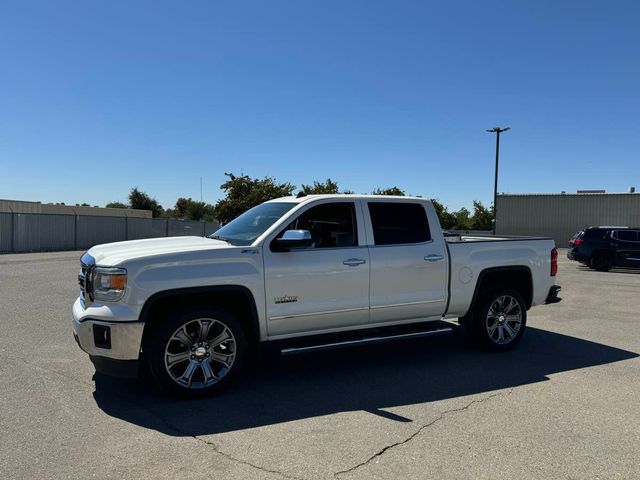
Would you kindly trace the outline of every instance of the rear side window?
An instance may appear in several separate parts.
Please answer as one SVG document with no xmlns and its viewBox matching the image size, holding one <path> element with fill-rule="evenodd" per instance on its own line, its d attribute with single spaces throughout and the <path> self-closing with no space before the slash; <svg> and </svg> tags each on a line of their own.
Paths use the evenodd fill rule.
<svg viewBox="0 0 640 480">
<path fill-rule="evenodd" d="M 607 230 L 599 229 L 589 229 L 585 231 L 582 238 L 586 239 L 591 240 L 603 239 L 607 234 Z"/>
<path fill-rule="evenodd" d="M 620 230 L 612 232 L 612 237 L 619 240 L 624 241 L 630 241 L 637 242 L 638 240 L 638 234 L 636 231 L 630 230 Z"/>
<path fill-rule="evenodd" d="M 419 204 L 407 203 L 381 203 L 375 202 L 368 204 L 372 225 L 375 245 L 386 245 L 420 243 L 431 240 L 430 232 L 427 218 L 425 210 L 423 206 Z"/>
</svg>

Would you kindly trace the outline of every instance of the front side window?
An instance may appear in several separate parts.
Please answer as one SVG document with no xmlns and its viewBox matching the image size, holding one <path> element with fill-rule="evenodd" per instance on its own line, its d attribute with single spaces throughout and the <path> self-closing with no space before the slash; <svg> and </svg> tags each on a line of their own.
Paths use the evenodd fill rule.
<svg viewBox="0 0 640 480">
<path fill-rule="evenodd" d="M 429 227 L 425 209 L 421 204 L 413 203 L 401 203 L 373 202 L 368 204 L 372 225 L 375 245 L 387 245 L 421 243 L 431 240 Z"/>
<path fill-rule="evenodd" d="M 276 238 L 280 238 L 286 230 L 306 230 L 310 232 L 314 243 L 308 248 L 329 248 L 352 247 L 358 245 L 356 220 L 354 203 L 343 203 L 322 204 L 308 209 L 287 226 Z"/>
<path fill-rule="evenodd" d="M 247 211 L 230 222 L 215 232 L 210 238 L 218 239 L 226 241 L 234 245 L 246 246 L 252 243 L 279 219 L 298 204 L 294 203 L 277 202 L 271 203 L 263 203 Z"/>
</svg>

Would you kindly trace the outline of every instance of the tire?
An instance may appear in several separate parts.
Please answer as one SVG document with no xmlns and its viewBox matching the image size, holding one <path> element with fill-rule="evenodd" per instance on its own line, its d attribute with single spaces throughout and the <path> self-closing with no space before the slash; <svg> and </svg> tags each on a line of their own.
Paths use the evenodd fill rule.
<svg viewBox="0 0 640 480">
<path fill-rule="evenodd" d="M 525 302 L 521 294 L 514 290 L 505 288 L 497 288 L 482 292 L 473 310 L 473 318 L 465 324 L 467 331 L 474 343 L 484 349 L 499 351 L 505 351 L 514 347 L 522 338 L 525 332 L 527 311 Z"/>
<path fill-rule="evenodd" d="M 613 259 L 611 255 L 607 253 L 595 253 L 591 259 L 590 264 L 591 268 L 595 270 L 605 272 L 610 271 L 613 266 Z"/>
<path fill-rule="evenodd" d="M 157 384 L 162 388 L 180 396 L 190 398 L 207 396 L 223 390 L 241 373 L 247 354 L 247 342 L 243 327 L 233 316 L 222 309 L 199 307 L 170 313 L 154 333 L 150 343 L 148 362 L 151 373 Z"/>
</svg>

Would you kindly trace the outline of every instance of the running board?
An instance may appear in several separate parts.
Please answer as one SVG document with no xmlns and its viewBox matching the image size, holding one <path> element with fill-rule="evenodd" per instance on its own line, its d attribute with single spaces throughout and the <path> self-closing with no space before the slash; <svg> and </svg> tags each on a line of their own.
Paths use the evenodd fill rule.
<svg viewBox="0 0 640 480">
<path fill-rule="evenodd" d="M 382 336 L 375 336 L 364 338 L 312 345 L 296 347 L 284 347 L 280 350 L 282 355 L 290 355 L 300 353 L 314 352 L 316 351 L 341 348 L 359 345 L 376 344 L 390 341 L 411 339 L 444 334 L 451 333 L 453 329 L 452 327 L 443 327 L 443 328 L 399 334 Z"/>
</svg>

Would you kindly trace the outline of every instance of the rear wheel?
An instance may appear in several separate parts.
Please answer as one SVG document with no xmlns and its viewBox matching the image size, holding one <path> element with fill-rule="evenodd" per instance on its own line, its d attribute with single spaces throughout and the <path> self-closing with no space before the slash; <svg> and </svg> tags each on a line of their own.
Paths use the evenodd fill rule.
<svg viewBox="0 0 640 480">
<path fill-rule="evenodd" d="M 225 311 L 211 308 L 196 308 L 183 312 L 171 313 L 155 333 L 151 341 L 149 356 L 149 366 L 154 378 L 160 386 L 181 396 L 194 397 L 210 395 L 226 387 L 239 373 L 246 357 L 247 343 L 243 328 L 236 319 Z"/>
<path fill-rule="evenodd" d="M 517 291 L 508 289 L 492 289 L 481 294 L 473 313 L 473 318 L 465 325 L 470 336 L 479 346 L 493 350 L 503 351 L 514 347 L 521 339 L 524 334 L 526 325 L 526 305 L 523 298 Z"/>
<path fill-rule="evenodd" d="M 613 266 L 613 259 L 611 255 L 607 253 L 596 253 L 592 258 L 590 264 L 592 268 L 598 271 L 609 271 Z"/>
</svg>

